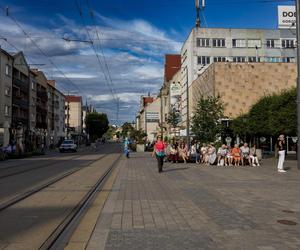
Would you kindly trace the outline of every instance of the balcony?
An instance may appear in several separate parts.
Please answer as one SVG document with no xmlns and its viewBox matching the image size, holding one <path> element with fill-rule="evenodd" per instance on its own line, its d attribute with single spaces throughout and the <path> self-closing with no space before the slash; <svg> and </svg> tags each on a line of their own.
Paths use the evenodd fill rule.
<svg viewBox="0 0 300 250">
<path fill-rule="evenodd" d="M 17 127 L 19 123 L 23 123 L 21 124 L 25 127 L 29 126 L 28 125 L 29 120 L 28 118 L 15 116 L 13 114 L 12 121 L 12 127 Z"/>
<path fill-rule="evenodd" d="M 37 122 L 36 124 L 36 128 L 43 129 L 47 129 L 47 125 L 46 121 L 42 122 Z"/>
<path fill-rule="evenodd" d="M 47 92 L 44 90 L 38 90 L 37 93 L 37 97 L 44 101 L 48 101 L 48 99 Z"/>
<path fill-rule="evenodd" d="M 29 82 L 24 82 L 17 78 L 14 78 L 13 81 L 13 85 L 17 86 L 22 92 L 29 93 Z"/>
<path fill-rule="evenodd" d="M 41 103 L 37 103 L 36 110 L 38 113 L 45 113 L 46 115 L 47 111 L 47 105 Z"/>
<path fill-rule="evenodd" d="M 24 109 L 28 110 L 29 108 L 29 102 L 28 100 L 21 97 L 16 97 L 18 98 L 13 98 L 13 102 L 12 100 L 13 105 L 18 106 L 20 106 L 18 107 Z"/>
</svg>

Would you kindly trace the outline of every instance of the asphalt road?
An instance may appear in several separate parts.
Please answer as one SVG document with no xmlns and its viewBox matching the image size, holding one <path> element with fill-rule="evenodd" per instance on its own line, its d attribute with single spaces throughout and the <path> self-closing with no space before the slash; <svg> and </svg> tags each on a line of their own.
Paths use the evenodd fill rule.
<svg viewBox="0 0 300 250">
<path fill-rule="evenodd" d="M 64 173 L 73 169 L 78 169 L 80 170 L 40 191 L 13 205 L 1 211 L 0 212 L 0 249 L 38 249 L 49 236 L 77 205 L 90 189 L 116 160 L 120 154 L 120 146 L 116 144 L 110 144 L 106 145 L 102 145 L 96 152 L 92 149 L 76 154 L 70 154 L 54 155 L 16 161 L 13 163 L 7 162 L 5 167 L 2 163 L 0 170 L 0 204 L 14 196 L 22 193 L 39 185 L 56 176 L 60 176 Z M 8 172 L 9 166 L 13 169 L 14 174 L 8 177 L 4 177 Z M 18 167 L 15 163 L 19 163 Z"/>
<path fill-rule="evenodd" d="M 105 154 L 115 152 L 119 149 L 118 145 L 101 145 L 96 152 L 93 148 L 88 148 L 81 152 L 75 153 L 53 154 L 32 158 L 8 161 L 0 162 L 0 204 L 25 191 L 44 183 L 48 180 L 74 169 L 81 168 Z"/>
</svg>

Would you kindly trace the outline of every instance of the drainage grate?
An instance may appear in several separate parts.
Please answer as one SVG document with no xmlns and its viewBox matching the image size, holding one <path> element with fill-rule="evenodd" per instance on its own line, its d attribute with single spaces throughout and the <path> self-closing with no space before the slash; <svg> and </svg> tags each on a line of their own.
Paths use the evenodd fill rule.
<svg viewBox="0 0 300 250">
<path fill-rule="evenodd" d="M 296 213 L 294 211 L 290 210 L 282 210 L 282 212 L 287 213 Z"/>
<path fill-rule="evenodd" d="M 289 220 L 277 220 L 278 223 L 286 225 L 297 225 L 297 223 L 293 221 Z"/>
</svg>

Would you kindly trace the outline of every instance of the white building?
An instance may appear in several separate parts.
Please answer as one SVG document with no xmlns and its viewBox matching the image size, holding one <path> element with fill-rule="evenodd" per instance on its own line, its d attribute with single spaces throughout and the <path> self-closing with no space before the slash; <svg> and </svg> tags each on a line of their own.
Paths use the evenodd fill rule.
<svg viewBox="0 0 300 250">
<path fill-rule="evenodd" d="M 213 28 L 193 28 L 181 50 L 181 72 L 182 94 L 182 126 L 186 126 L 187 104 L 187 82 L 189 87 L 201 74 L 205 68 L 213 62 L 253 62 L 295 62 L 296 54 L 295 46 L 296 42 L 295 34 L 288 29 L 235 29 Z"/>
</svg>

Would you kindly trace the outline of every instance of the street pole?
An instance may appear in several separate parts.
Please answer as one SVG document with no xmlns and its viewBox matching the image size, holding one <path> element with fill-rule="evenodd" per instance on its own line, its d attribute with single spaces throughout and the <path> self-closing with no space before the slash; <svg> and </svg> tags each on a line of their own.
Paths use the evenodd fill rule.
<svg viewBox="0 0 300 250">
<path fill-rule="evenodd" d="M 186 121 L 186 131 L 187 141 L 188 151 L 190 148 L 190 126 L 189 109 L 189 94 L 188 77 L 188 68 L 186 65 L 186 95 L 187 109 L 186 116 L 187 114 Z"/>
<path fill-rule="evenodd" d="M 160 90 L 160 111 L 161 115 L 160 119 L 161 119 L 160 125 L 161 131 L 161 136 L 162 140 L 164 139 L 163 136 L 163 86 Z"/>
<path fill-rule="evenodd" d="M 300 0 L 295 0 L 296 2 L 296 23 L 297 43 L 297 134 L 298 138 L 297 145 L 297 166 L 300 171 L 300 139 L 299 141 L 300 135 L 300 30 L 299 32 L 300 26 Z"/>
</svg>

